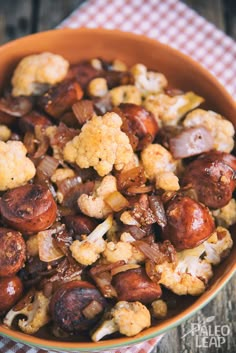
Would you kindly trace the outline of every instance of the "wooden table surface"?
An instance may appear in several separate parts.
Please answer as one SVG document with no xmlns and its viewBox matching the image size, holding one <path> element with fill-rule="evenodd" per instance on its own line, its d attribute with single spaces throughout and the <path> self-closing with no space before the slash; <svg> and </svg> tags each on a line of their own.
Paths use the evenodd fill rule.
<svg viewBox="0 0 236 353">
<path fill-rule="evenodd" d="M 236 353 L 236 296 L 235 292 L 236 284 L 236 274 L 219 294 L 204 308 L 190 319 L 176 328 L 169 331 L 164 337 L 159 345 L 153 349 L 152 353 Z M 0 44 L 4 43 L 8 41 L 28 34 L 34 32 L 46 30 L 54 27 L 74 10 L 82 1 L 77 0 L 0 0 Z M 236 0 L 185 0 L 184 2 L 194 9 L 204 17 L 213 23 L 219 28 L 236 40 Z M 201 347 L 202 342 L 197 341 L 195 337 L 189 334 L 182 338 L 193 327 L 190 325 L 207 320 L 214 319 L 209 325 L 213 330 L 220 325 L 228 325 L 231 331 L 229 336 L 226 337 L 226 341 L 220 348 L 216 348 L 214 344 L 211 345 L 206 342 L 207 348 Z M 159 2 L 165 0 L 155 0 Z"/>
</svg>

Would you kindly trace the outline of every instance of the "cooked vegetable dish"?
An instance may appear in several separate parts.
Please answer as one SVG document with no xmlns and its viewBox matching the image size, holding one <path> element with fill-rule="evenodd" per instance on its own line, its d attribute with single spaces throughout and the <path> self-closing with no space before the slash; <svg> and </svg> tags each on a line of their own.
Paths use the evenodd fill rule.
<svg viewBox="0 0 236 353">
<path fill-rule="evenodd" d="M 60 55 L 42 53 L 25 57 L 18 64 L 0 99 L 0 310 L 3 324 L 28 334 L 37 334 L 45 325 L 54 337 L 66 339 L 72 336 L 79 338 L 84 332 L 89 333 L 92 341 L 98 341 L 115 333 L 128 336 L 133 336 L 166 317 L 169 309 L 163 293 L 168 290 L 178 296 L 199 296 L 205 291 L 217 265 L 228 255 L 233 244 L 229 229 L 236 221 L 236 203 L 234 198 L 236 159 L 232 153 L 234 146 L 234 128 L 231 122 L 216 112 L 200 108 L 205 99 L 192 92 L 184 92 L 177 87 L 171 87 L 165 75 L 151 70 L 139 63 L 129 68 L 121 60 L 108 61 L 96 58 L 72 65 Z"/>
</svg>

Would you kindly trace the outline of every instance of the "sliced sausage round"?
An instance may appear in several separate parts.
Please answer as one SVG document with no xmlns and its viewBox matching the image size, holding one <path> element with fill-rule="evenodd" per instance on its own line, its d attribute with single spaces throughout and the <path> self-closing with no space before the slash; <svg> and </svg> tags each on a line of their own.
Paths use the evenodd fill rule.
<svg viewBox="0 0 236 353">
<path fill-rule="evenodd" d="M 20 298 L 22 294 L 23 290 L 23 285 L 19 277 L 15 276 L 10 276 L 12 277 L 6 277 L 0 278 L 0 313 L 3 313 L 8 310 L 12 308 Z"/>
<path fill-rule="evenodd" d="M 162 293 L 161 288 L 157 283 L 152 282 L 145 272 L 145 269 L 140 267 L 141 268 L 132 269 L 116 274 L 113 278 L 112 283 L 116 290 L 118 296 L 118 300 L 125 301 L 139 301 L 145 304 L 151 303 L 151 302 L 160 297 Z"/>
<path fill-rule="evenodd" d="M 56 292 L 52 298 L 50 305 L 50 310 L 53 320 L 60 328 L 66 332 L 73 333 L 75 334 L 80 332 L 86 330 L 94 325 L 100 318 L 105 308 L 106 303 L 104 298 L 98 290 L 91 284 L 87 282 L 83 281 L 72 281 L 62 285 Z M 100 311 L 98 310 L 96 315 L 93 316 L 91 312 L 91 317 L 85 316 L 85 308 L 91 305 L 91 309 L 92 307 L 91 303 L 96 303 L 98 309 L 100 306 Z"/>
<path fill-rule="evenodd" d="M 0 200 L 0 210 L 3 220 L 10 226 L 20 231 L 24 234 L 32 234 L 48 228 L 53 224 L 56 218 L 57 211 L 57 207 L 52 195 L 48 188 L 42 185 L 36 184 L 32 185 L 28 184 L 13 189 L 6 192 Z"/>
<path fill-rule="evenodd" d="M 189 165 L 186 169 L 182 182 L 182 186 L 190 185 L 197 193 L 198 200 L 207 206 L 214 209 L 221 208 L 228 204 L 231 198 L 236 185 L 235 175 L 236 165 L 236 158 L 232 155 L 222 152 L 214 151 L 203 155 L 189 164 Z"/>
<path fill-rule="evenodd" d="M 20 270 L 24 264 L 26 257 L 26 247 L 25 242 L 20 232 L 10 229 L 1 227 L 0 230 L 0 245 L 1 243 L 0 250 L 0 276 L 4 277 L 7 276 L 12 276 Z"/>
<path fill-rule="evenodd" d="M 179 195 L 169 202 L 166 210 L 167 224 L 164 228 L 162 234 L 163 239 L 168 240 L 179 250 L 193 248 L 197 246 L 208 238 L 212 233 L 214 229 L 214 222 L 212 217 L 207 207 L 201 204 L 187 196 L 181 196 Z"/>
</svg>

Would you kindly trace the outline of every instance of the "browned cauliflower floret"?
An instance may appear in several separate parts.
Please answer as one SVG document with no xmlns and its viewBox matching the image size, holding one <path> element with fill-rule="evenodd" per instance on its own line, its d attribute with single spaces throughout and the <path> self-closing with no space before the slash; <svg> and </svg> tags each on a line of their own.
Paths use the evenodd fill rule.
<svg viewBox="0 0 236 353">
<path fill-rule="evenodd" d="M 107 262 L 112 263 L 123 260 L 127 263 L 140 263 L 144 261 L 145 257 L 142 252 L 139 251 L 136 247 L 132 245 L 132 242 L 128 242 L 120 241 L 116 243 L 112 242 L 107 242 L 106 245 L 105 249 L 102 255 L 106 260 Z"/>
<path fill-rule="evenodd" d="M 112 226 L 112 216 L 109 216 L 104 222 L 100 224 L 91 232 L 87 238 L 81 241 L 75 240 L 70 247 L 72 254 L 76 261 L 83 265 L 87 266 L 92 264 L 99 259 L 100 255 L 105 249 L 105 241 L 103 237 Z"/>
<path fill-rule="evenodd" d="M 196 248 L 184 250 L 177 253 L 177 263 L 168 263 L 166 262 L 156 266 L 156 270 L 160 277 L 159 283 L 164 285 L 178 295 L 199 295 L 205 291 L 206 285 L 213 274 L 212 269 L 212 265 L 217 265 L 229 252 L 233 244 L 231 236 L 228 230 L 222 227 L 217 227 L 216 229 L 208 239 Z"/>
<path fill-rule="evenodd" d="M 147 94 L 156 93 L 162 92 L 165 87 L 166 87 L 168 82 L 167 81 L 166 77 L 161 73 L 150 71 L 148 71 L 146 66 L 142 64 L 135 64 L 131 69 L 131 73 L 133 74 L 135 81 L 135 85 L 139 90 L 143 96 L 146 96 Z"/>
<path fill-rule="evenodd" d="M 14 319 L 19 315 L 23 315 L 26 316 L 26 319 L 21 319 L 17 322 L 19 327 L 24 333 L 31 334 L 35 334 L 39 329 L 45 325 L 50 321 L 49 312 L 49 308 L 50 298 L 45 297 L 41 291 L 36 291 L 36 292 L 33 298 L 33 302 L 28 304 L 22 309 L 14 311 L 14 308 L 9 311 L 3 321 L 6 326 L 11 327 Z"/>
<path fill-rule="evenodd" d="M 216 221 L 217 225 L 222 226 L 227 228 L 235 223 L 236 223 L 236 203 L 235 199 L 231 199 L 229 203 L 225 206 L 223 208 L 212 211 L 212 213 Z"/>
<path fill-rule="evenodd" d="M 179 295 L 199 295 L 205 291 L 206 284 L 213 274 L 211 265 L 207 262 L 205 260 L 201 260 L 200 257 L 204 252 L 204 246 L 199 246 L 199 247 L 192 249 L 182 251 L 177 253 L 177 263 L 169 263 L 165 262 L 159 265 L 156 265 L 156 269 L 157 273 L 161 276 L 159 282 L 171 290 L 175 293 Z"/>
<path fill-rule="evenodd" d="M 17 66 L 15 70 L 11 81 L 13 86 L 12 95 L 14 96 L 27 95 L 25 96 L 41 94 L 45 89 L 45 85 L 53 85 L 63 80 L 67 74 L 69 66 L 69 62 L 59 55 L 57 55 L 50 53 L 46 52 L 44 53 L 27 56 L 22 59 Z"/>
<path fill-rule="evenodd" d="M 117 170 L 121 170 L 128 163 L 133 160 L 133 151 L 127 135 L 121 131 L 122 120 L 116 113 L 110 112 L 112 113 L 106 113 L 103 117 L 99 116 L 95 116 L 82 127 L 80 134 L 67 143 L 64 149 L 64 159 L 69 162 L 75 162 L 79 167 L 84 168 L 94 167 L 100 176 L 104 176 L 111 172 L 114 166 Z"/>
<path fill-rule="evenodd" d="M 132 302 L 120 301 L 113 307 L 110 313 L 110 319 L 104 320 L 101 324 L 95 331 L 92 335 L 92 340 L 96 342 L 103 338 L 105 336 L 113 333 L 117 331 L 124 335 L 128 336 L 133 336 L 137 334 L 143 330 L 151 325 L 151 318 L 150 313 L 146 307 L 142 303 L 138 302 Z"/>
<path fill-rule="evenodd" d="M 32 178 L 34 177 L 36 171 L 34 165 L 30 159 L 26 157 L 27 150 L 26 149 L 22 142 L 18 141 L 12 141 L 4 142 L 0 141 L 0 190 L 2 191 L 14 188 L 23 185 Z"/>
<path fill-rule="evenodd" d="M 159 189 L 159 188 L 164 190 L 167 191 L 176 191 L 180 189 L 179 181 L 178 177 L 172 172 L 168 171 L 169 172 L 162 172 L 156 175 L 156 188 Z"/>
<path fill-rule="evenodd" d="M 64 180 L 68 178 L 73 177 L 75 176 L 75 172 L 72 169 L 68 168 L 57 168 L 51 177 L 51 181 L 54 183 L 56 183 Z"/>
<path fill-rule="evenodd" d="M 146 147 L 146 149 L 145 147 L 141 153 L 141 160 L 147 176 L 151 179 L 155 179 L 157 175 L 163 172 L 173 172 L 176 170 L 177 162 L 172 156 L 169 152 L 169 151 L 159 144 L 151 144 Z"/>
<path fill-rule="evenodd" d="M 218 226 L 216 229 L 213 233 L 210 238 L 209 238 L 203 243 L 205 252 L 204 255 L 204 260 L 213 265 L 218 265 L 221 261 L 221 260 L 227 256 L 231 249 L 233 245 L 233 241 L 230 233 L 226 228 Z"/>
<path fill-rule="evenodd" d="M 0 141 L 4 141 L 5 142 L 10 139 L 11 135 L 11 130 L 5 125 L 0 125 Z"/>
<path fill-rule="evenodd" d="M 166 302 L 161 299 L 156 299 L 158 300 L 153 301 L 151 305 L 152 311 L 151 309 L 152 315 L 152 316 L 156 318 L 157 319 L 161 319 L 165 317 L 166 317 L 167 313 L 167 306 Z"/>
<path fill-rule="evenodd" d="M 197 107 L 204 101 L 202 97 L 198 96 L 194 92 L 189 92 L 182 95 L 177 95 L 172 97 L 162 93 L 157 95 L 152 94 L 147 96 L 143 104 L 146 109 L 153 113 L 160 127 L 161 126 L 172 126 L 177 125 L 180 119 L 189 111 Z"/>
<path fill-rule="evenodd" d="M 88 92 L 90 96 L 95 97 L 101 97 L 105 96 L 108 92 L 108 88 L 106 79 L 104 78 L 93 78 L 89 83 L 88 88 Z"/>
<path fill-rule="evenodd" d="M 39 247 L 38 234 L 34 234 L 36 235 L 31 235 L 27 240 L 26 242 L 27 256 L 37 256 L 39 253 Z"/>
<path fill-rule="evenodd" d="M 114 88 L 110 90 L 111 100 L 113 105 L 116 106 L 120 105 L 122 103 L 131 103 L 139 105 L 142 103 L 141 94 L 137 87 L 133 85 L 123 85 Z"/>
<path fill-rule="evenodd" d="M 109 205 L 105 203 L 104 199 L 110 194 L 117 190 L 117 186 L 116 179 L 113 175 L 108 175 L 103 178 L 101 182 L 95 190 L 93 194 L 93 195 L 90 196 L 86 194 L 82 194 L 79 198 L 78 201 L 78 205 L 82 213 L 83 213 L 91 217 L 102 219 L 108 216 L 108 214 L 112 212 L 112 210 L 109 206 Z"/>
<path fill-rule="evenodd" d="M 234 146 L 234 140 L 233 138 L 235 131 L 232 123 L 224 118 L 219 114 L 212 111 L 208 111 L 201 109 L 196 109 L 187 115 L 184 121 L 183 120 L 183 125 L 188 128 L 193 127 L 199 126 L 203 126 L 207 128 L 211 133 L 214 139 L 214 143 L 213 148 L 217 150 L 230 153 Z"/>
</svg>

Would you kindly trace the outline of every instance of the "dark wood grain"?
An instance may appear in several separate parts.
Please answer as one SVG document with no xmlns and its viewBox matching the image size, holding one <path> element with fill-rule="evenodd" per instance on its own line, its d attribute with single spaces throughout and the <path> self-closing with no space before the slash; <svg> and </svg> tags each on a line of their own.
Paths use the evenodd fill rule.
<svg viewBox="0 0 236 353">
<path fill-rule="evenodd" d="M 38 31 L 42 31 L 50 29 L 55 27 L 56 26 L 65 18 L 76 8 L 84 1 L 80 0 L 47 0 L 41 0 L 39 19 L 39 22 Z"/>
<path fill-rule="evenodd" d="M 236 274 L 230 281 L 208 305 L 190 319 L 181 325 L 167 332 L 158 346 L 153 349 L 152 353 L 236 353 L 236 296 L 235 292 L 236 284 Z M 66 17 L 78 6 L 84 1 L 80 0 L 0 0 L 0 44 L 7 42 L 11 40 L 28 34 L 32 32 L 47 30 L 53 28 Z M 198 13 L 214 24 L 233 38 L 236 39 L 236 0 L 184 0 L 183 2 L 194 9 Z M 225 344 L 218 349 L 214 347 L 203 348 L 197 347 L 196 337 L 194 337 L 190 334 L 182 338 L 191 328 L 191 324 L 200 322 L 211 316 L 215 316 L 214 321 L 208 324 L 213 327 L 217 325 L 228 324 L 230 328 L 231 332 Z"/>
<path fill-rule="evenodd" d="M 209 21 L 215 24 L 216 26 L 224 31 L 225 29 L 224 9 L 224 5 L 222 0 L 184 0 L 183 2 L 194 9 L 196 12 L 204 17 Z"/>
<path fill-rule="evenodd" d="M 1 0 L 0 3 L 0 45 L 11 40 L 21 37 L 30 33 L 31 25 L 31 0 L 6 0 L 8 1 Z"/>
</svg>

